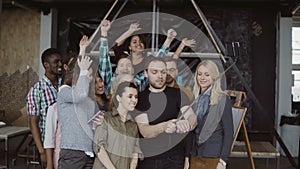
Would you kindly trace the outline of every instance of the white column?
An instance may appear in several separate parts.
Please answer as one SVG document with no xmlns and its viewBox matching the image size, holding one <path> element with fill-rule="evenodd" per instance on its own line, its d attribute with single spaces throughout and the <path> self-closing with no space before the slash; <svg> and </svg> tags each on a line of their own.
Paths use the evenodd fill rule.
<svg viewBox="0 0 300 169">
<path fill-rule="evenodd" d="M 291 102 L 292 102 L 291 98 L 292 76 L 292 23 L 293 21 L 291 17 L 279 17 L 278 32 L 277 43 L 278 41 L 277 63 L 277 74 L 276 72 L 277 77 L 276 84 L 276 103 L 275 122 L 275 126 L 279 134 L 282 136 L 282 133 L 280 125 L 279 127 L 280 120 L 282 115 L 287 115 L 291 110 Z M 284 137 L 283 140 L 284 142 Z M 290 145 L 285 145 L 288 146 Z"/>
<path fill-rule="evenodd" d="M 39 60 L 40 58 L 39 73 L 39 78 L 40 80 L 43 76 L 45 72 L 44 68 L 41 62 L 41 56 L 44 50 L 51 47 L 52 28 L 52 12 L 50 11 L 51 12 L 47 15 L 44 15 L 42 11 L 41 13 L 41 17 L 40 32 L 40 53 Z"/>
</svg>

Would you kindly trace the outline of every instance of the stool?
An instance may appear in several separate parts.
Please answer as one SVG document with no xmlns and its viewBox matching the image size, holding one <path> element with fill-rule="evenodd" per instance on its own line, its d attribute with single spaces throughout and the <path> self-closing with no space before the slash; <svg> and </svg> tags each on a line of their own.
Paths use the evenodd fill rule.
<svg viewBox="0 0 300 169">
<path fill-rule="evenodd" d="M 26 151 L 26 155 L 27 169 L 31 166 L 29 165 L 34 165 L 33 168 L 35 169 L 37 165 L 42 169 L 42 168 L 39 161 L 39 154 L 38 152 L 35 144 L 29 144 L 28 146 L 27 144 Z"/>
<path fill-rule="evenodd" d="M 29 165 L 33 165 L 33 168 L 35 169 L 38 164 L 39 168 L 41 168 L 41 166 L 39 160 L 39 154 L 37 150 L 37 148 L 35 144 L 31 133 L 30 135 L 29 133 L 28 137 L 30 137 L 30 141 L 29 142 L 26 146 L 25 151 L 25 153 L 18 153 L 17 157 L 18 156 L 20 158 L 24 158 L 26 159 L 27 169 L 31 166 Z"/>
</svg>

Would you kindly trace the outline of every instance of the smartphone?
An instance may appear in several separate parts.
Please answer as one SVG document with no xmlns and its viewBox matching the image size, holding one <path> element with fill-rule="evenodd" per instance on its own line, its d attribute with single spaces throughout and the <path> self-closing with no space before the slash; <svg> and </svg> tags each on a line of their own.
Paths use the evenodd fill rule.
<svg viewBox="0 0 300 169">
<path fill-rule="evenodd" d="M 100 110 L 90 119 L 89 119 L 87 123 L 88 123 L 88 124 L 92 122 L 94 118 L 95 119 L 99 114 L 106 112 L 102 110 Z"/>
</svg>

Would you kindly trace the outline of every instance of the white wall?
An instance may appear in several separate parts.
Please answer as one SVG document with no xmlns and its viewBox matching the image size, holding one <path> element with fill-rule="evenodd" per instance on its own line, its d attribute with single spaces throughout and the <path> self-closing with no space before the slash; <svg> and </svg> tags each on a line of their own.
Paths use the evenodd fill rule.
<svg viewBox="0 0 300 169">
<path fill-rule="evenodd" d="M 40 36 L 40 53 L 39 60 L 40 58 L 39 74 L 39 78 L 40 80 L 43 76 L 45 72 L 43 65 L 41 63 L 41 56 L 44 50 L 51 47 L 52 28 L 52 13 L 51 11 L 48 15 L 44 15 L 42 11 L 41 13 L 41 19 Z"/>
<path fill-rule="evenodd" d="M 283 138 L 282 127 L 279 126 L 280 120 L 282 115 L 288 115 L 289 112 L 291 112 L 291 102 L 292 102 L 291 98 L 292 76 L 292 39 L 292 25 L 293 21 L 291 17 L 279 17 L 278 32 L 277 43 L 278 41 L 277 64 L 277 69 L 276 98 L 276 104 L 275 123 L 275 127 L 285 143 L 287 147 L 291 147 L 287 143 L 286 138 Z M 288 132 L 285 129 L 284 132 Z M 279 145 L 276 146 L 279 148 Z"/>
</svg>

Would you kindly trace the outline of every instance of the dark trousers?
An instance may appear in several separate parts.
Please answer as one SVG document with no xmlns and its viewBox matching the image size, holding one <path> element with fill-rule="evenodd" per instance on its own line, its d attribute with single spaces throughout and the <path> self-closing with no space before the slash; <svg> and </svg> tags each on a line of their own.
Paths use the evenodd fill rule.
<svg viewBox="0 0 300 169">
<path fill-rule="evenodd" d="M 138 169 L 183 169 L 184 163 L 184 156 L 180 155 L 174 155 L 164 158 L 146 158 L 138 163 Z"/>
<path fill-rule="evenodd" d="M 77 150 L 61 149 L 60 152 L 58 164 L 58 169 L 92 169 L 94 160 L 94 158 L 90 157 L 89 156 L 85 154 L 85 152 Z"/>
</svg>

